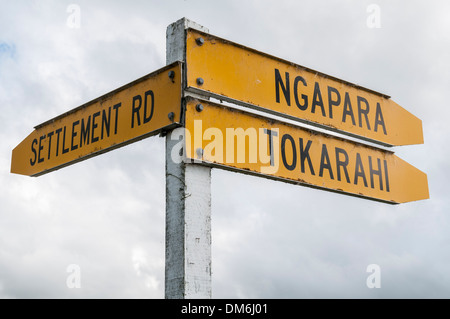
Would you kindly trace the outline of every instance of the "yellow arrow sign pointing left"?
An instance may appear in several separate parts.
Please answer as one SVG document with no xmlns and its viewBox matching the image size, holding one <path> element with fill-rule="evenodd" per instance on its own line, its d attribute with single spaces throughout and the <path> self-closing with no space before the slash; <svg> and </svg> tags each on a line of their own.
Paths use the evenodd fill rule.
<svg viewBox="0 0 450 319">
<path fill-rule="evenodd" d="M 177 62 L 154 72 L 44 123 L 36 127 L 34 131 L 15 148 L 12 153 L 11 172 L 31 176 L 38 176 L 102 153 L 120 147 L 179 125 L 181 109 L 181 88 L 182 72 L 181 63 Z"/>
</svg>

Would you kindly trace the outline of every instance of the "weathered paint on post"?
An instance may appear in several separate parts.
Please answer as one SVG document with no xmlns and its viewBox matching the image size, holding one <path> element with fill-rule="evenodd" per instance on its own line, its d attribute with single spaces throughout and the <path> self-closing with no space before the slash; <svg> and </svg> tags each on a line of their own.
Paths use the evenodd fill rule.
<svg viewBox="0 0 450 319">
<path fill-rule="evenodd" d="M 209 102 L 190 99 L 186 106 L 186 153 L 188 158 L 215 165 L 219 167 L 302 185 L 359 197 L 395 204 L 425 199 L 429 198 L 427 178 L 426 174 L 397 157 L 393 153 L 309 130 Z M 200 102 L 202 105 L 201 112 L 197 106 Z"/>
<path fill-rule="evenodd" d="M 165 254 L 166 258 L 165 265 L 165 298 L 171 299 L 206 298 L 211 298 L 212 294 L 211 281 L 211 168 L 202 165 L 185 163 L 185 154 L 183 148 L 178 148 L 182 143 L 184 129 L 178 129 L 168 133 L 166 137 L 166 243 Z M 166 57 L 167 63 L 185 60 L 186 49 L 185 29 L 190 28 L 196 28 L 208 33 L 207 29 L 189 20 L 184 18 L 168 26 L 167 30 L 166 47 L 167 53 Z"/>
<path fill-rule="evenodd" d="M 189 30 L 187 36 L 187 58 L 186 56 L 188 90 L 210 95 L 214 97 L 323 128 L 386 146 L 417 144 L 423 144 L 422 121 L 393 101 L 388 96 L 310 69 L 231 42 L 212 35 L 199 32 L 195 30 Z M 202 42 L 198 43 L 200 37 Z"/>
</svg>

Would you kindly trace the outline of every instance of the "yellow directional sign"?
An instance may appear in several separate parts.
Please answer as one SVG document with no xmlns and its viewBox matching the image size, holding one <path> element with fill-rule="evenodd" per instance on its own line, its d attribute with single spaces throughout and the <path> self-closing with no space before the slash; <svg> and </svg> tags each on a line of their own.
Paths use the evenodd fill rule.
<svg viewBox="0 0 450 319">
<path fill-rule="evenodd" d="M 211 35 L 194 30 L 189 30 L 187 36 L 186 64 L 187 68 L 187 85 L 190 90 L 203 92 L 224 100 L 227 100 L 299 121 L 325 128 L 387 146 L 423 144 L 422 121 L 398 105 L 387 96 L 365 88 L 280 59 Z"/>
<path fill-rule="evenodd" d="M 302 185 L 395 204 L 429 198 L 427 178 L 426 174 L 402 160 L 390 152 L 330 136 L 237 110 L 204 101 L 188 100 L 186 107 L 186 153 L 188 159 L 197 160 L 210 165 Z"/>
<path fill-rule="evenodd" d="M 12 157 L 11 172 L 31 176 L 38 176 L 88 158 L 158 133 L 162 130 L 176 126 L 180 122 L 181 104 L 181 86 L 182 76 L 180 63 L 174 63 L 76 108 L 36 127 L 34 131 L 13 150 Z"/>
</svg>

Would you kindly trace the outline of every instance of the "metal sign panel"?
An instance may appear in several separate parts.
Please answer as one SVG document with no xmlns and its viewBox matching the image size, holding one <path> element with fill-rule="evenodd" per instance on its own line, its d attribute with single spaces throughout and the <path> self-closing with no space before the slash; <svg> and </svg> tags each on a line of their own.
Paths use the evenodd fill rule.
<svg viewBox="0 0 450 319">
<path fill-rule="evenodd" d="M 164 129 L 168 129 L 179 124 L 181 112 L 181 86 L 182 76 L 180 63 L 174 63 L 76 108 L 36 127 L 34 131 L 13 150 L 12 155 L 11 172 L 31 176 L 38 176 L 91 157 L 158 133 Z"/>
<path fill-rule="evenodd" d="M 187 70 L 187 85 L 189 90 L 202 92 L 218 98 L 268 112 L 356 137 L 386 146 L 417 144 L 423 144 L 422 121 L 391 100 L 388 96 L 298 65 L 283 60 L 205 33 L 190 29 L 187 34 L 186 66 Z"/>
<path fill-rule="evenodd" d="M 397 157 L 391 152 L 330 136 L 237 110 L 204 101 L 188 100 L 186 107 L 186 158 L 206 164 L 297 184 L 395 204 L 429 198 L 427 178 L 426 174 Z"/>
</svg>

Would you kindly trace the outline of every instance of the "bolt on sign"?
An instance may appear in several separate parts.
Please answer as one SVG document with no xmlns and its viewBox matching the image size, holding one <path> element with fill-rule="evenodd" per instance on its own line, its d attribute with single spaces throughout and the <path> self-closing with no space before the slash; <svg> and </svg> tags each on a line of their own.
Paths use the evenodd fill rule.
<svg viewBox="0 0 450 319">
<path fill-rule="evenodd" d="M 324 128 L 386 146 L 423 144 L 422 121 L 394 102 L 388 96 L 304 67 L 196 30 L 189 29 L 187 34 L 186 53 L 187 81 L 188 90 L 285 117 L 290 119 Z"/>
<path fill-rule="evenodd" d="M 38 176 L 63 167 L 159 133 L 163 130 L 167 130 L 179 125 L 181 116 L 181 94 L 182 69 L 181 63 L 177 62 L 145 76 L 96 99 L 35 127 L 34 131 L 13 150 L 12 157 L 11 172 L 31 176 Z"/>
<path fill-rule="evenodd" d="M 186 105 L 185 136 L 186 158 L 214 166 L 292 183 L 384 202 L 394 204 L 409 202 L 429 198 L 427 175 L 390 152 L 316 132 L 238 110 L 229 108 L 209 102 L 189 99 Z"/>
</svg>

